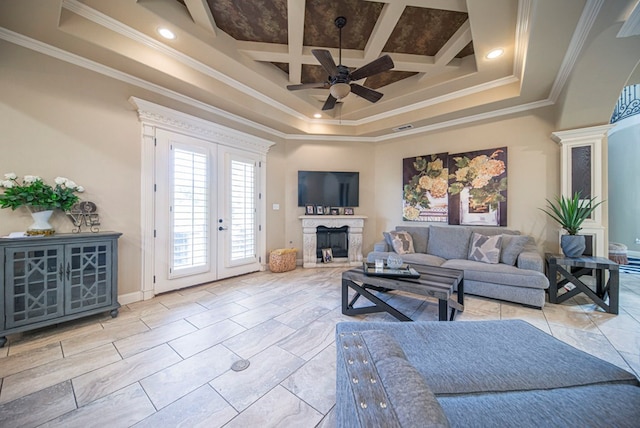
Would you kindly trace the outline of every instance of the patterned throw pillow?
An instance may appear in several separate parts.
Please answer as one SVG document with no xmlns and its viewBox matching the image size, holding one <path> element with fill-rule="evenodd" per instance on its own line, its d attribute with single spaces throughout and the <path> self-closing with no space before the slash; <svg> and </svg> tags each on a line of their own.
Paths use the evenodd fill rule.
<svg viewBox="0 0 640 428">
<path fill-rule="evenodd" d="M 468 258 L 470 260 L 493 264 L 499 263 L 500 259 L 500 254 L 502 243 L 502 235 L 488 236 L 483 235 L 473 232 Z"/>
<path fill-rule="evenodd" d="M 413 240 L 411 236 L 408 232 L 402 231 L 390 231 L 389 234 L 391 238 L 393 247 L 395 252 L 399 254 L 407 254 L 414 253 Z"/>
</svg>

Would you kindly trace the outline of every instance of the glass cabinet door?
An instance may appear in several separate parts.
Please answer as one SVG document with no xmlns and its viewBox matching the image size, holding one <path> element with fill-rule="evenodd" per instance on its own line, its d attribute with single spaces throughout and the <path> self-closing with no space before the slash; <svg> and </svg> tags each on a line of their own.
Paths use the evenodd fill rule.
<svg viewBox="0 0 640 428">
<path fill-rule="evenodd" d="M 6 249 L 5 293 L 6 327 L 10 328 L 55 318 L 63 315 L 63 260 L 64 256 L 62 246 L 41 246 L 43 247 L 14 248 L 10 247 Z"/>
<path fill-rule="evenodd" d="M 67 244 L 65 254 L 65 278 L 66 282 L 65 309 L 66 314 L 81 312 L 94 308 L 100 308 L 111 304 L 113 291 L 111 273 L 112 242 L 94 242 L 81 244 Z"/>
</svg>

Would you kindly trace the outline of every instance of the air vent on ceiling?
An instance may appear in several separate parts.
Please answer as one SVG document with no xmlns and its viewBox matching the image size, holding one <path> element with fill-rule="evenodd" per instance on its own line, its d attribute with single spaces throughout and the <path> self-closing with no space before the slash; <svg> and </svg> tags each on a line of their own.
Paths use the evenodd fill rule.
<svg viewBox="0 0 640 428">
<path fill-rule="evenodd" d="M 414 126 L 411 124 L 406 124 L 395 128 L 392 128 L 392 131 L 397 132 L 413 129 Z"/>
</svg>

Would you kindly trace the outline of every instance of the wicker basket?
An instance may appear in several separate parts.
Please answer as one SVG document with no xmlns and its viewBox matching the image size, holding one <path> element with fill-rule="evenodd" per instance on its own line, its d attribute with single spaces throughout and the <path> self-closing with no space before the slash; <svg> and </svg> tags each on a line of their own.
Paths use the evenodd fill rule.
<svg viewBox="0 0 640 428">
<path fill-rule="evenodd" d="M 270 252 L 269 259 L 269 267 L 272 272 L 280 273 L 290 271 L 295 269 L 296 265 L 296 259 L 297 249 L 293 248 L 288 249 L 277 249 Z"/>
</svg>

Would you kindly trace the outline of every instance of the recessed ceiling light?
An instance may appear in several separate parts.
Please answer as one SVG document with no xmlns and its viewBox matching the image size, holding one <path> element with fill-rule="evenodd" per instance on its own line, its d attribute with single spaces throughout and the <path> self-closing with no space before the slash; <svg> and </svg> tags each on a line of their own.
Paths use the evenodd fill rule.
<svg viewBox="0 0 640 428">
<path fill-rule="evenodd" d="M 323 116 L 319 113 L 317 113 L 312 116 L 315 118 L 320 118 Z"/>
<path fill-rule="evenodd" d="M 503 49 L 499 48 L 498 48 L 490 51 L 486 56 L 487 59 L 494 59 L 499 57 L 503 55 L 504 51 Z"/>
<path fill-rule="evenodd" d="M 170 30 L 166 28 L 162 27 L 157 30 L 160 35 L 164 38 L 167 39 L 172 40 L 176 38 L 175 34 Z"/>
</svg>

